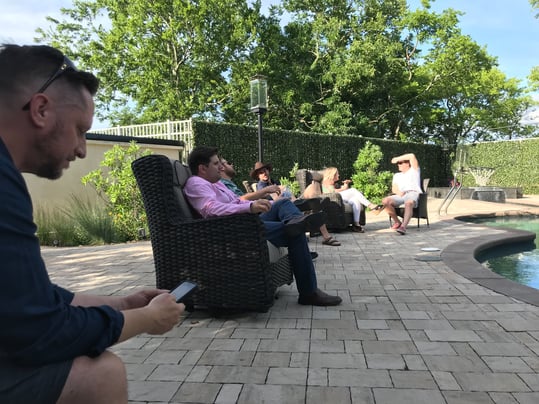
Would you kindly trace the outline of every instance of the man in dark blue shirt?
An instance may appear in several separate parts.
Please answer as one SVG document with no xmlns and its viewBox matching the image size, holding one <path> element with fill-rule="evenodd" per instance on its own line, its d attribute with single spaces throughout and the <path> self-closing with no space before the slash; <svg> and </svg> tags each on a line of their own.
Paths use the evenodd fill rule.
<svg viewBox="0 0 539 404">
<path fill-rule="evenodd" d="M 163 334 L 177 324 L 184 309 L 166 290 L 148 289 L 124 297 L 75 294 L 51 282 L 42 259 L 33 218 L 31 199 L 21 173 L 25 172 L 51 179 L 59 178 L 73 160 L 86 157 L 85 133 L 91 128 L 94 109 L 93 97 L 98 89 L 98 81 L 92 74 L 77 70 L 71 61 L 56 49 L 46 46 L 2 45 L 0 49 L 0 258 L 1 262 L 0 309 L 0 403 L 53 403 L 60 402 L 127 403 L 126 371 L 122 361 L 106 348 L 141 333 Z"/>
</svg>

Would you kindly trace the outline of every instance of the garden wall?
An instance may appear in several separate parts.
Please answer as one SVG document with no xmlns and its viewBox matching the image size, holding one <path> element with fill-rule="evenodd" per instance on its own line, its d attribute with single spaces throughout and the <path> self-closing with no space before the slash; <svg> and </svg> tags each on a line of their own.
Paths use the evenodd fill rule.
<svg viewBox="0 0 539 404">
<path fill-rule="evenodd" d="M 273 178 L 289 177 L 289 172 L 297 162 L 301 168 L 319 169 L 330 166 L 338 167 L 341 178 L 351 178 L 353 171 L 353 165 L 361 149 L 367 141 L 380 146 L 383 156 L 380 166 L 380 171 L 396 172 L 396 166 L 390 162 L 392 157 L 405 153 L 413 152 L 420 162 L 423 178 L 430 178 L 430 184 L 434 186 L 446 186 L 451 175 L 449 156 L 449 152 L 436 145 L 402 142 L 356 136 L 332 135 L 273 129 L 263 129 L 263 139 L 264 161 L 273 163 Z M 233 162 L 237 172 L 236 183 L 241 184 L 242 180 L 250 179 L 248 176 L 258 158 L 258 133 L 256 127 L 194 121 L 193 126 L 195 146 L 215 146 L 226 159 Z"/>
<path fill-rule="evenodd" d="M 475 180 L 473 176 L 469 171 L 469 168 L 478 167 L 492 168 L 494 171 L 488 182 L 488 186 L 513 187 L 518 187 L 522 188 L 524 194 L 539 194 L 539 139 L 533 138 L 521 140 L 487 142 L 466 146 L 461 148 L 465 157 L 463 162 L 464 170 L 462 182 L 464 186 L 475 186 Z M 462 155 L 457 151 L 457 156 Z M 461 176 L 459 173 L 459 181 Z"/>
<path fill-rule="evenodd" d="M 130 141 L 136 141 L 140 146 L 142 150 L 148 149 L 157 154 L 163 154 L 175 159 L 180 158 L 183 150 L 183 143 L 178 141 L 120 136 L 113 136 L 87 133 L 87 156 L 83 159 L 78 159 L 70 164 L 69 168 L 65 170 L 61 178 L 56 180 L 50 180 L 38 177 L 32 174 L 23 174 L 35 207 L 42 206 L 52 209 L 68 205 L 72 194 L 95 201 L 98 195 L 91 186 L 84 186 L 81 182 L 81 178 L 90 172 L 100 167 L 104 153 L 115 145 L 128 146 Z"/>
</svg>

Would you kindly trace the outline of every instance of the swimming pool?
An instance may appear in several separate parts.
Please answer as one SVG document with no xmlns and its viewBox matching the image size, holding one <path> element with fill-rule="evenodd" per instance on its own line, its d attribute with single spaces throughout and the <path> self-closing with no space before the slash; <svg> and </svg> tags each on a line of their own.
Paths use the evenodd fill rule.
<svg viewBox="0 0 539 404">
<path fill-rule="evenodd" d="M 538 236 L 534 242 L 513 244 L 502 246 L 487 250 L 476 257 L 477 260 L 494 272 L 518 283 L 539 289 L 539 216 L 502 216 L 498 217 L 476 218 L 467 221 L 488 226 L 503 227 L 525 230 L 536 233 Z"/>
</svg>

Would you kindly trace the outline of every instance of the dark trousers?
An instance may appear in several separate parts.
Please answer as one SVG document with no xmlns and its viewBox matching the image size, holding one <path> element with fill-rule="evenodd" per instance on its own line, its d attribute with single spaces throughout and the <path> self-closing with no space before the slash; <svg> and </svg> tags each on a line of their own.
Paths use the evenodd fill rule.
<svg viewBox="0 0 539 404">
<path fill-rule="evenodd" d="M 260 215 L 261 220 L 263 220 L 265 226 L 267 239 L 272 243 L 278 247 L 288 247 L 288 253 L 299 294 L 308 294 L 314 292 L 317 287 L 317 282 L 316 275 L 306 237 L 303 233 L 294 237 L 287 236 L 285 232 L 285 222 L 292 218 L 303 215 L 293 203 L 288 199 L 281 199 L 274 202 L 270 211 Z"/>
</svg>

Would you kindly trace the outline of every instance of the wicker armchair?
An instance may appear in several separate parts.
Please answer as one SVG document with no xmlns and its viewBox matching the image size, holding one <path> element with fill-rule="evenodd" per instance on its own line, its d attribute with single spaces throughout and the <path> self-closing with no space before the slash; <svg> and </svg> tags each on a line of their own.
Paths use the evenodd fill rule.
<svg viewBox="0 0 539 404">
<path fill-rule="evenodd" d="M 319 194 L 319 198 L 329 198 L 330 202 L 329 207 L 323 210 L 327 215 L 327 220 L 326 225 L 329 229 L 336 230 L 343 230 L 348 228 L 353 222 L 353 211 L 351 205 L 343 202 L 341 195 L 338 193 Z M 300 187 L 301 194 L 303 194 L 308 185 L 313 181 L 322 182 L 322 175 L 319 171 L 303 169 L 299 169 L 296 173 L 296 178 Z M 360 217 L 360 224 L 365 225 L 366 221 L 365 210 L 362 210 Z"/>
<path fill-rule="evenodd" d="M 230 310 L 250 310 L 264 312 L 273 304 L 276 288 L 293 281 L 288 255 L 279 257 L 276 262 L 271 262 L 263 224 L 256 214 L 246 214 L 202 219 L 191 209 L 181 190 L 190 174 L 188 167 L 163 155 L 150 155 L 135 160 L 132 164 L 133 171 L 142 194 L 148 221 L 155 266 L 157 288 L 171 289 L 184 280 L 195 281 L 200 287 L 188 304 L 190 309 L 196 306 L 205 307 L 215 312 Z"/>
<path fill-rule="evenodd" d="M 413 208 L 412 218 L 417 218 L 417 227 L 420 228 L 420 219 L 425 219 L 428 227 L 429 227 L 428 207 L 427 206 L 428 200 L 428 196 L 427 192 L 430 179 L 425 177 L 422 182 L 422 187 L 423 193 L 419 194 L 418 205 L 417 207 Z M 398 217 L 404 217 L 404 204 L 394 209 Z M 391 216 L 389 217 L 390 227 L 392 224 Z"/>
</svg>

